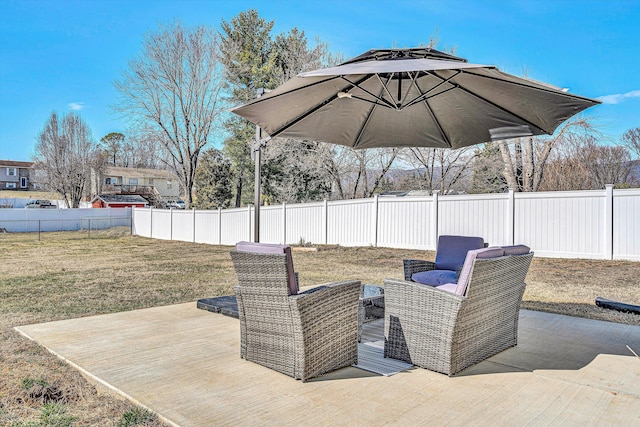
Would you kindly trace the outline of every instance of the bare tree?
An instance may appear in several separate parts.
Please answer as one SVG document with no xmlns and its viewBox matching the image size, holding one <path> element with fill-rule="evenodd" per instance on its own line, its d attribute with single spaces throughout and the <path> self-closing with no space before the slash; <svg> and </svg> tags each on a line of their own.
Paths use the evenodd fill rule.
<svg viewBox="0 0 640 427">
<path fill-rule="evenodd" d="M 330 196 L 332 183 L 332 178 L 324 167 L 324 162 L 332 156 L 331 147 L 325 143 L 287 138 L 273 138 L 264 149 L 264 164 L 261 178 L 263 191 L 262 195 L 265 203 L 288 202 L 298 203 L 321 200 Z"/>
<path fill-rule="evenodd" d="M 462 190 L 465 183 L 463 182 L 470 174 L 470 166 L 476 155 L 476 150 L 471 147 L 467 147 L 458 149 L 432 148 L 413 148 L 407 148 L 403 155 L 403 160 L 413 166 L 419 173 L 419 178 L 417 182 L 421 189 L 427 190 L 431 195 L 436 190 L 443 194 L 446 194 L 455 189 Z"/>
<path fill-rule="evenodd" d="M 381 186 L 385 176 L 395 162 L 399 152 L 399 148 L 391 148 L 356 150 L 346 147 L 330 145 L 332 156 L 323 156 L 324 168 L 332 178 L 334 196 L 339 199 L 367 198 L 372 196 Z"/>
<path fill-rule="evenodd" d="M 211 29 L 203 26 L 192 29 L 185 28 L 178 22 L 145 36 L 141 55 L 129 62 L 129 68 L 114 85 L 121 97 L 116 110 L 127 115 L 134 123 L 136 129 L 161 144 L 166 153 L 165 163 L 177 173 L 185 190 L 188 206 L 192 203 L 192 192 L 197 165 L 201 151 L 212 138 L 216 123 L 225 109 L 221 92 L 223 86 L 217 36 Z"/>
<path fill-rule="evenodd" d="M 637 157 L 640 158 L 640 127 L 627 130 L 621 137 L 622 142 L 630 151 L 634 152 Z"/>
<path fill-rule="evenodd" d="M 538 191 L 544 175 L 546 165 L 553 148 L 572 135 L 598 133 L 590 120 L 585 118 L 576 118 L 568 121 L 554 137 L 528 137 L 502 141 L 499 145 L 504 165 L 503 174 L 507 182 L 508 187 L 520 192 L 529 192 Z"/>
<path fill-rule="evenodd" d="M 607 184 L 622 185 L 630 184 L 631 167 L 630 154 L 626 147 L 620 146 L 599 145 L 595 137 L 591 135 L 568 135 L 565 141 L 555 149 L 547 163 L 544 177 L 539 188 L 540 191 L 559 190 L 578 190 L 601 189 Z"/>
<path fill-rule="evenodd" d="M 99 164 L 105 160 L 100 155 L 90 129 L 78 114 L 73 113 L 63 116 L 61 121 L 54 111 L 38 136 L 34 159 L 36 164 L 35 169 L 40 171 L 44 179 L 43 185 L 50 190 L 60 193 L 64 199 L 67 206 L 77 208 L 82 198 L 87 192 L 87 187 L 90 182 L 92 167 L 100 169 Z"/>
</svg>

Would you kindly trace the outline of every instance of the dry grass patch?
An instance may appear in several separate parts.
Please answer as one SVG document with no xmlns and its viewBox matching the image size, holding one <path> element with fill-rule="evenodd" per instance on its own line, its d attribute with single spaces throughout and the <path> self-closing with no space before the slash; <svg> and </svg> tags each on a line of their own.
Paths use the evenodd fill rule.
<svg viewBox="0 0 640 427">
<path fill-rule="evenodd" d="M 128 235 L 126 230 L 100 232 L 88 240 L 85 232 L 43 233 L 41 242 L 31 234 L 0 234 L 0 419 L 0 425 L 47 425 L 43 419 L 54 425 L 137 425 L 160 426 L 160 422 L 152 416 L 87 381 L 82 375 L 13 330 L 14 326 L 193 301 L 202 298 L 232 294 L 235 278 L 228 247 L 147 239 Z M 523 307 L 527 308 L 631 324 L 640 326 L 640 316 L 602 309 L 594 305 L 595 297 L 600 296 L 633 304 L 640 304 L 640 262 L 535 259 L 528 275 Z M 402 258 L 434 259 L 434 252 L 372 248 L 336 248 L 315 252 L 294 250 L 295 263 L 302 287 L 354 278 L 364 283 L 381 284 L 386 277 L 402 278 Z"/>
</svg>

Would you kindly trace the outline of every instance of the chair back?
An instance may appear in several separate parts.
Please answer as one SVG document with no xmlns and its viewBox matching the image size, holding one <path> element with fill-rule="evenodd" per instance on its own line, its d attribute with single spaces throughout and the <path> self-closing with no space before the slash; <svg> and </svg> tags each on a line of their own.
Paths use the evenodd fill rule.
<svg viewBox="0 0 640 427">
<path fill-rule="evenodd" d="M 297 281 L 295 275 L 291 250 L 291 246 L 286 245 L 259 243 L 242 241 L 236 244 L 236 251 L 241 252 L 260 254 L 270 254 L 285 255 L 286 271 L 287 281 L 290 295 L 296 295 L 299 290 Z M 246 262 L 249 262 L 245 256 Z"/>
<path fill-rule="evenodd" d="M 438 244 L 435 262 L 437 270 L 456 270 L 464 264 L 468 250 L 480 249 L 484 247 L 484 239 L 480 237 L 441 235 L 438 240 Z"/>
<path fill-rule="evenodd" d="M 473 264 L 466 290 L 466 296 L 468 300 L 481 300 L 486 299 L 495 300 L 499 300 L 507 295 L 514 293 L 519 305 L 525 286 L 524 281 L 534 254 L 532 252 L 524 255 L 513 255 L 487 259 L 476 259 Z"/>
</svg>

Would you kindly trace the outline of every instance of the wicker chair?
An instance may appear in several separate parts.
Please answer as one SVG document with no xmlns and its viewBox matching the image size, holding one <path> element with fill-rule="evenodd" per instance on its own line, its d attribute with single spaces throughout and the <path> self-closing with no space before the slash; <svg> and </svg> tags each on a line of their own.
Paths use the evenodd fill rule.
<svg viewBox="0 0 640 427">
<path fill-rule="evenodd" d="M 402 360 L 424 368 L 451 376 L 508 348 L 517 345 L 517 336 L 519 309 L 525 286 L 524 282 L 533 254 L 529 253 L 524 255 L 512 255 L 489 259 L 475 259 L 472 264 L 465 295 L 460 295 L 437 288 L 403 280 L 385 280 L 385 357 Z"/>
<path fill-rule="evenodd" d="M 357 280 L 330 284 L 292 295 L 288 283 L 287 254 L 268 254 L 230 251 L 239 283 L 235 290 L 238 305 L 241 333 L 241 357 L 303 381 L 357 362 L 358 302 L 361 284 Z"/>
</svg>

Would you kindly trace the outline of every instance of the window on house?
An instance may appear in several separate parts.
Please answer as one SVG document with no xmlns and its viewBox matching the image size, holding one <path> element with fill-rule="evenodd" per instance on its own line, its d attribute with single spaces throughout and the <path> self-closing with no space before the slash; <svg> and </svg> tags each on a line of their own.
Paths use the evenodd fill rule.
<svg viewBox="0 0 640 427">
<path fill-rule="evenodd" d="M 16 187 L 16 183 L 11 183 L 7 182 L 5 188 L 11 189 L 15 189 Z"/>
<path fill-rule="evenodd" d="M 138 185 L 138 179 L 136 178 L 129 178 L 129 185 Z"/>
<path fill-rule="evenodd" d="M 172 187 L 172 180 L 167 180 L 167 189 L 171 189 Z"/>
<path fill-rule="evenodd" d="M 107 177 L 106 179 L 105 177 L 105 184 L 111 184 L 111 178 Z"/>
<path fill-rule="evenodd" d="M 21 177 L 20 180 L 20 187 L 23 188 L 27 188 L 27 178 L 25 177 Z"/>
<path fill-rule="evenodd" d="M 7 176 L 16 176 L 17 174 L 17 168 L 6 168 L 6 172 Z"/>
<path fill-rule="evenodd" d="M 153 186 L 154 184 L 154 180 L 153 178 L 149 178 L 148 181 L 149 181 L 149 185 Z"/>
</svg>

